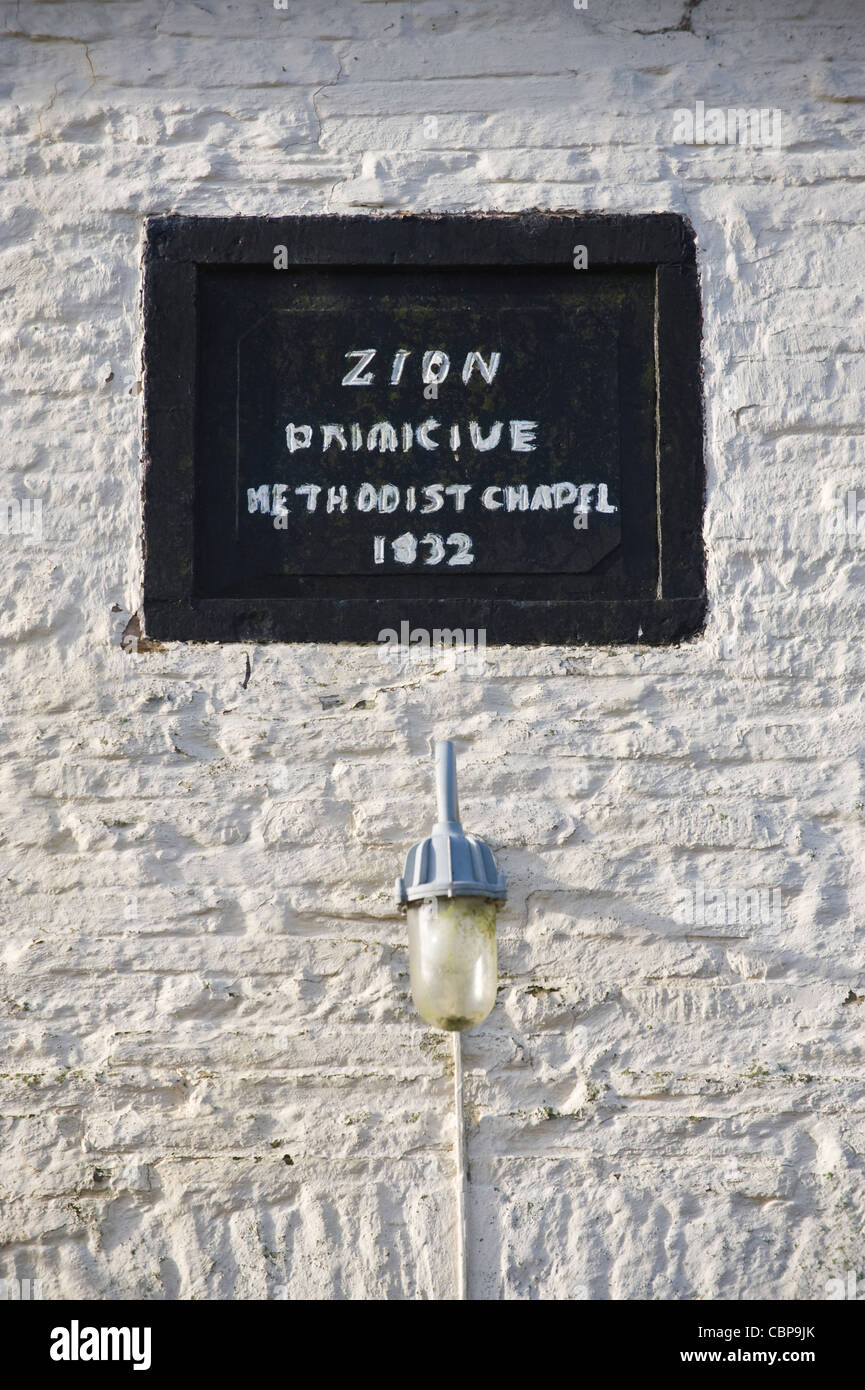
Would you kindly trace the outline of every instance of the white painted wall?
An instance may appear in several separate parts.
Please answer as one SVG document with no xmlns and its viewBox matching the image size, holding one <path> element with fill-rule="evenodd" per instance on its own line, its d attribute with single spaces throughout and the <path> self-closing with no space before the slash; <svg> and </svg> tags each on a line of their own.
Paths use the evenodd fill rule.
<svg viewBox="0 0 865 1390">
<path fill-rule="evenodd" d="M 847 492 L 863 500 L 865 31 L 857 0 L 590 0 L 584 12 L 565 0 L 334 0 L 66 3 L 3 6 L 0 285 L 4 499 L 41 500 L 42 537 L 3 534 L 0 683 L 3 1075 L 0 1079 L 0 1276 L 41 1278 L 44 1297 L 439 1298 L 453 1291 L 452 1126 L 448 1039 L 423 1027 L 408 1002 L 405 932 L 389 896 L 405 850 L 431 817 L 430 739 L 458 737 L 465 824 L 495 845 L 512 890 L 500 922 L 501 996 L 489 1021 L 466 1039 L 472 1296 L 485 1299 L 825 1297 L 828 1278 L 865 1270 L 863 1036 L 865 981 L 862 862 L 865 534 L 843 533 Z M 705 636 L 675 650 L 490 650 L 485 671 L 385 672 L 371 648 L 120 646 L 140 599 L 140 239 L 145 214 L 530 208 L 682 211 L 697 229 L 704 301 L 710 618 Z M 766 148 L 674 144 L 674 111 L 697 103 L 775 109 L 777 141 Z M 729 922 L 682 922 L 682 892 L 726 894 Z M 747 922 L 736 893 L 766 889 L 764 922 Z"/>
</svg>

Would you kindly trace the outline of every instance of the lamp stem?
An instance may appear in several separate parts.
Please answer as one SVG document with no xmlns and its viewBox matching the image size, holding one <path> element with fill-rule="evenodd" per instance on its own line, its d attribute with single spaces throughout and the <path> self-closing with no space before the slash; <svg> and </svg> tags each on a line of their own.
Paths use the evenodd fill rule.
<svg viewBox="0 0 865 1390">
<path fill-rule="evenodd" d="M 437 817 L 439 823 L 452 823 L 459 824 L 459 810 L 458 806 L 455 753 L 453 743 L 448 741 L 436 741 L 435 750 Z"/>
<path fill-rule="evenodd" d="M 454 1030 L 451 1034 L 452 1039 L 456 1135 L 455 1154 L 457 1262 L 457 1300 L 463 1301 L 467 1299 L 467 1237 L 465 1135 L 461 1033 Z"/>
</svg>

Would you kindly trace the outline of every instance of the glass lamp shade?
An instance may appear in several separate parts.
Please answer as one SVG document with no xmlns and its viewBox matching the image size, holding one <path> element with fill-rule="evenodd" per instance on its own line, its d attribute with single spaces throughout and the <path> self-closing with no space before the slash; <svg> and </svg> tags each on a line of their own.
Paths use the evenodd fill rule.
<svg viewBox="0 0 865 1390">
<path fill-rule="evenodd" d="M 411 990 L 415 1007 L 426 1022 L 442 1030 L 463 1031 L 481 1022 L 490 1012 L 495 1002 L 497 985 L 496 903 L 480 896 L 427 897 L 411 903 L 407 907 Z"/>
</svg>

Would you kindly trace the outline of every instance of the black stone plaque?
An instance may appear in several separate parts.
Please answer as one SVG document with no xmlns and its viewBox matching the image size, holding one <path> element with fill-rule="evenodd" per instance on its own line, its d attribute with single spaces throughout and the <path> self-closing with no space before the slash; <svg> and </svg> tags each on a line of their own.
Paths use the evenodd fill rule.
<svg viewBox="0 0 865 1390">
<path fill-rule="evenodd" d="M 148 222 L 145 262 L 145 625 L 148 636 L 190 640 L 372 641 L 404 620 L 427 629 L 485 629 L 487 642 L 670 642 L 699 630 L 704 617 L 703 487 L 699 298 L 692 236 L 685 221 L 672 214 L 628 217 L 519 215 L 257 219 L 155 218 Z"/>
</svg>

